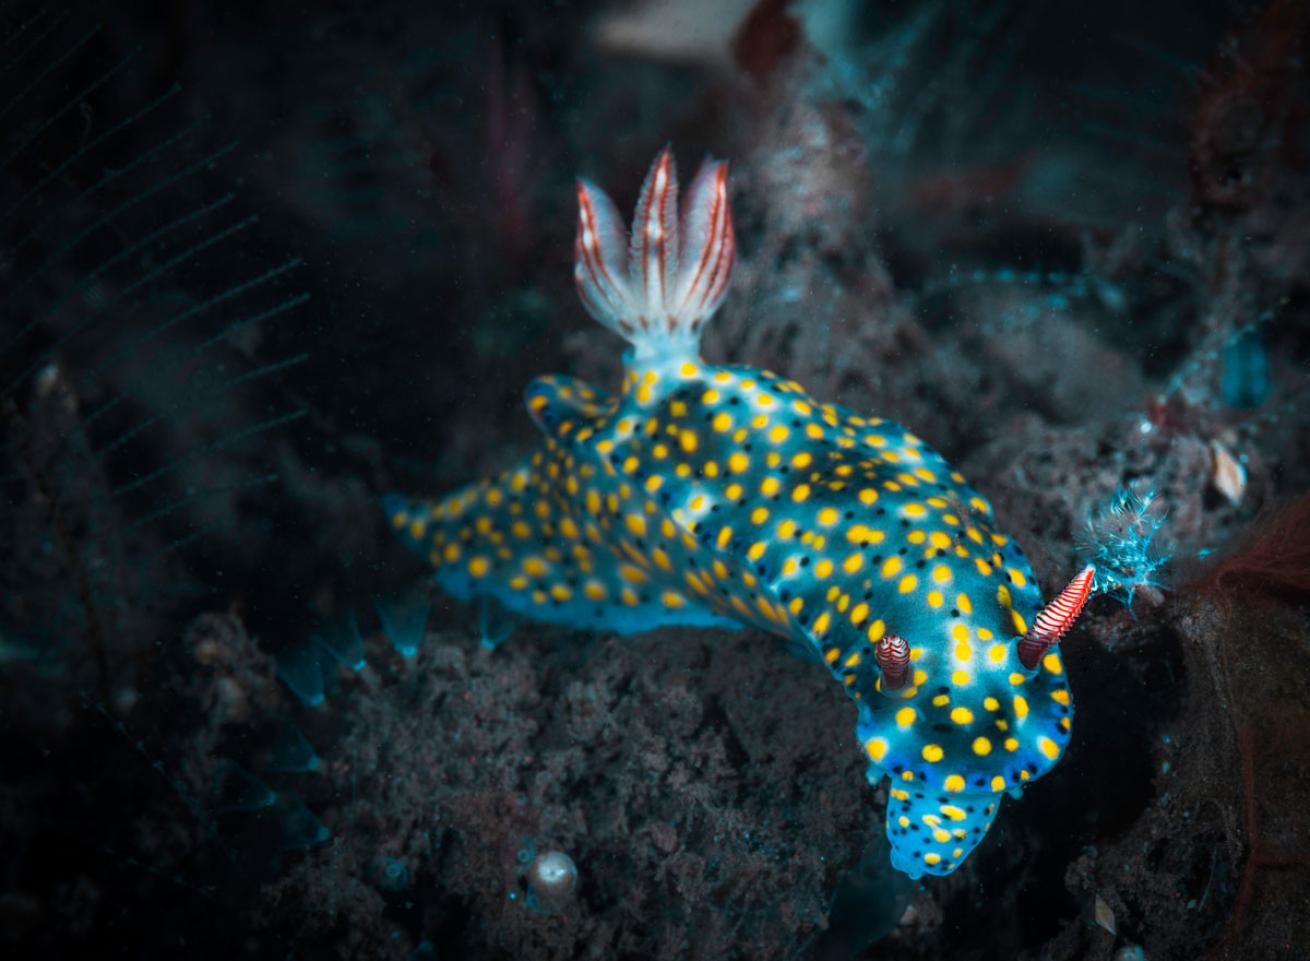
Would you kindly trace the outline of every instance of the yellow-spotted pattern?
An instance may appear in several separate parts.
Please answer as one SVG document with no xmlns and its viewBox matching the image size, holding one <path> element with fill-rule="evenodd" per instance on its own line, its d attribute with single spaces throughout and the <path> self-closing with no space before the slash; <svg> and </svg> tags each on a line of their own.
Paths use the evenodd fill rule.
<svg viewBox="0 0 1310 961">
<path fill-rule="evenodd" d="M 1036 580 L 1020 549 L 992 524 L 992 508 L 937 452 L 901 426 L 813 399 L 800 385 L 765 370 L 707 365 L 680 339 L 675 349 L 658 342 L 658 326 L 649 334 L 635 333 L 618 397 L 568 377 L 540 377 L 527 390 L 527 409 L 546 437 L 545 446 L 516 468 L 433 503 L 389 497 L 386 505 L 397 533 L 432 562 L 442 587 L 460 598 L 488 595 L 532 618 L 629 633 L 662 625 L 753 626 L 778 636 L 828 669 L 858 706 L 857 735 L 872 783 L 892 779 L 886 819 L 894 866 L 915 877 L 954 871 L 983 837 L 1001 801 L 1053 767 L 1069 740 L 1073 705 L 1056 646 L 1034 672 L 1020 664 L 1015 645 L 1042 606 Z M 901 690 L 883 693 L 873 647 L 888 632 L 910 644 L 910 679 Z"/>
</svg>

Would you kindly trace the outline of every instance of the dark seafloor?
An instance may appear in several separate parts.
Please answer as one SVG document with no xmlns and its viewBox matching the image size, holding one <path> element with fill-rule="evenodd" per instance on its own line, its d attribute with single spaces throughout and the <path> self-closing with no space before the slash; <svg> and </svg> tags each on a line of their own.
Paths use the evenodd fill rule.
<svg viewBox="0 0 1310 961">
<path fill-rule="evenodd" d="M 6 958 L 767 959 L 1289 959 L 1310 956 L 1310 82 L 1310 6 L 1302 2 L 927 2 L 684 0 L 644 3 L 19 3 L 0 5 L 0 475 L 0 955 Z M 629 210 L 647 162 L 669 140 L 687 170 L 705 151 L 730 158 L 740 252 L 732 293 L 707 335 L 707 357 L 785 371 L 819 396 L 903 422 L 958 464 L 1024 546 L 1049 593 L 1075 566 L 1079 531 L 1116 488 L 1152 493 L 1165 581 L 1123 604 L 1101 596 L 1063 646 L 1079 712 L 1069 756 L 1006 814 L 957 873 L 911 885 L 887 866 L 880 793 L 866 787 L 849 704 L 827 678 L 762 634 L 664 630 L 627 639 L 498 622 L 429 594 L 423 565 L 391 540 L 377 501 L 387 489 L 434 495 L 513 461 L 536 441 L 519 393 L 533 375 L 560 370 L 612 385 L 622 345 L 583 314 L 572 289 L 573 176 L 592 176 Z M 534 857 L 554 849 L 577 864 L 577 889 L 552 899 L 528 882 Z"/>
</svg>

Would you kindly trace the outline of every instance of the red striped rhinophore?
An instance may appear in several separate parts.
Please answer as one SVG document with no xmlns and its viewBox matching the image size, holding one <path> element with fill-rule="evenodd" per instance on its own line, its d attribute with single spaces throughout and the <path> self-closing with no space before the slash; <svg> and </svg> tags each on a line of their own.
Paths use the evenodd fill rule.
<svg viewBox="0 0 1310 961">
<path fill-rule="evenodd" d="M 894 634 L 886 634 L 877 643 L 875 650 L 875 658 L 882 673 L 880 688 L 882 692 L 887 693 L 901 689 L 905 684 L 909 676 L 910 647 L 904 639 Z"/>
<path fill-rule="evenodd" d="M 1088 565 L 1062 590 L 1060 594 L 1040 611 L 1031 627 L 1018 643 L 1018 653 L 1021 663 L 1030 670 L 1036 668 L 1046 651 L 1061 639 L 1070 628 L 1089 599 L 1095 572 L 1094 566 Z"/>
</svg>

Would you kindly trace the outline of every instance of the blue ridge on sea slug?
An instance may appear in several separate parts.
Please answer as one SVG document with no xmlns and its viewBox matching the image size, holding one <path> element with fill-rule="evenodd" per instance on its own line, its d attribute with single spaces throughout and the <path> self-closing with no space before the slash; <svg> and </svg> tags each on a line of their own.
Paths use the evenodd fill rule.
<svg viewBox="0 0 1310 961">
<path fill-rule="evenodd" d="M 564 375 L 538 378 L 526 389 L 527 410 L 545 436 L 545 446 L 514 468 L 433 502 L 388 495 L 384 505 L 397 532 L 435 566 L 437 583 L 457 598 L 489 597 L 533 619 L 628 633 L 664 626 L 753 626 L 783 638 L 793 650 L 825 666 L 857 706 L 856 734 L 872 786 L 890 777 L 886 822 L 894 866 L 912 876 L 952 873 L 984 837 L 1006 792 L 1013 795 L 1056 765 L 1070 740 L 1073 706 L 1057 643 L 1088 599 L 1093 571 L 1088 567 L 1045 607 L 1033 573 L 1018 545 L 993 525 L 991 506 L 938 453 L 901 425 L 819 401 L 794 382 L 764 369 L 706 364 L 698 355 L 700 331 L 726 295 L 735 248 L 724 162 L 705 162 L 679 205 L 674 160 L 666 147 L 644 181 L 629 241 L 613 202 L 594 185 L 580 180 L 575 276 L 583 304 L 594 318 L 631 342 L 618 396 Z"/>
</svg>

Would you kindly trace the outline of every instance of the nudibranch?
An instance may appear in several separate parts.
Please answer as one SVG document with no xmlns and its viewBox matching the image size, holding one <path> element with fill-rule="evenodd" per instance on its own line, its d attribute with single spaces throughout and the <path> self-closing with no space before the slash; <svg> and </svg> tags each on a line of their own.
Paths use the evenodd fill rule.
<svg viewBox="0 0 1310 961">
<path fill-rule="evenodd" d="M 886 823 L 894 866 L 912 877 L 955 871 L 985 835 L 1006 792 L 1015 795 L 1058 763 L 1070 739 L 1073 705 L 1057 643 L 1087 601 L 1094 571 L 1086 568 L 1047 606 L 1021 549 L 994 526 L 991 506 L 937 452 L 900 425 L 812 398 L 798 383 L 765 370 L 708 364 L 699 357 L 699 334 L 727 292 L 735 246 L 724 162 L 705 161 L 679 206 L 674 159 L 666 147 L 644 180 L 629 242 L 614 204 L 596 185 L 579 181 L 575 279 L 589 314 L 630 342 L 618 396 L 571 377 L 543 376 L 526 388 L 526 407 L 545 437 L 544 447 L 514 468 L 434 502 L 389 495 L 384 505 L 397 532 L 435 566 L 438 585 L 459 599 L 488 598 L 536 620 L 628 633 L 664 626 L 754 627 L 778 636 L 794 651 L 826 667 L 857 707 L 856 733 L 871 786 L 890 778 Z"/>
</svg>

